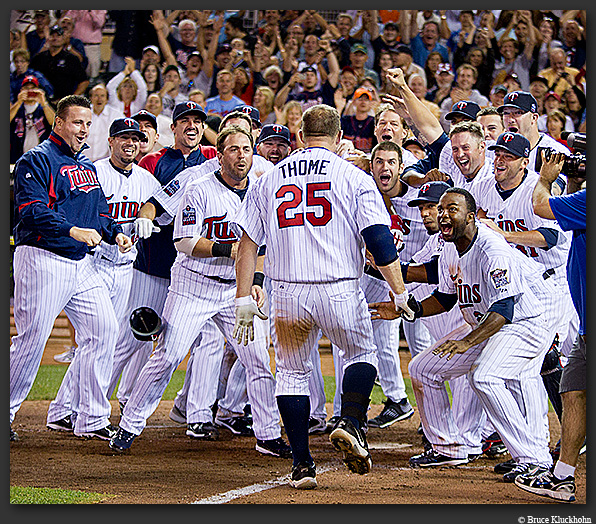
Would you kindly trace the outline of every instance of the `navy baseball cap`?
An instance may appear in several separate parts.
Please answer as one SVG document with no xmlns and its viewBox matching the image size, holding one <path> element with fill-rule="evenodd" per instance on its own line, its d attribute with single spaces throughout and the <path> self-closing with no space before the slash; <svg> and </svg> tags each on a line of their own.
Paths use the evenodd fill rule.
<svg viewBox="0 0 596 524">
<path fill-rule="evenodd" d="M 537 101 L 531 93 L 522 91 L 514 91 L 507 94 L 504 99 L 503 103 L 504 104 L 497 109 L 499 113 L 503 113 L 504 109 L 508 107 L 520 109 L 525 112 L 538 113 L 538 108 Z"/>
<path fill-rule="evenodd" d="M 149 112 L 149 111 L 142 109 L 135 114 L 130 117 L 138 121 L 145 120 L 150 122 L 153 128 L 157 131 L 158 127 L 156 116 Z"/>
<path fill-rule="evenodd" d="M 126 133 L 133 133 L 137 135 L 142 141 L 147 141 L 147 137 L 140 129 L 138 121 L 132 118 L 127 117 L 125 118 L 119 118 L 114 120 L 110 126 L 109 131 L 109 136 L 112 137 L 120 135 Z"/>
<path fill-rule="evenodd" d="M 476 120 L 477 115 L 480 110 L 480 106 L 476 103 L 471 101 L 461 101 L 454 104 L 453 105 L 450 112 L 445 115 L 445 119 L 449 121 L 456 116 L 463 116 L 471 120 Z"/>
<path fill-rule="evenodd" d="M 206 120 L 206 114 L 198 103 L 191 101 L 185 101 L 175 106 L 172 115 L 172 122 L 176 122 L 176 120 L 180 118 L 189 114 L 198 114 L 201 118 L 203 122 Z"/>
<path fill-rule="evenodd" d="M 412 200 L 406 204 L 410 207 L 416 207 L 421 204 L 430 203 L 438 203 L 440 198 L 447 189 L 451 187 L 448 183 L 441 181 L 432 181 L 424 184 L 420 187 L 417 198 Z"/>
<path fill-rule="evenodd" d="M 262 129 L 256 143 L 257 145 L 262 142 L 270 138 L 279 138 L 285 141 L 289 144 L 291 143 L 290 132 L 286 126 L 278 124 L 266 124 Z"/>
<path fill-rule="evenodd" d="M 300 71 L 300 73 L 304 73 L 309 72 L 317 73 L 317 70 L 312 66 L 304 66 Z"/>
<path fill-rule="evenodd" d="M 528 139 L 519 133 L 505 132 L 498 137 L 496 143 L 487 148 L 490 150 L 502 149 L 518 157 L 528 158 L 530 153 L 530 143 Z"/>
<path fill-rule="evenodd" d="M 241 111 L 250 117 L 252 121 L 259 126 L 260 128 L 262 124 L 260 120 L 260 111 L 256 108 L 252 106 L 248 105 L 243 105 L 245 106 L 238 107 L 237 110 Z"/>
</svg>

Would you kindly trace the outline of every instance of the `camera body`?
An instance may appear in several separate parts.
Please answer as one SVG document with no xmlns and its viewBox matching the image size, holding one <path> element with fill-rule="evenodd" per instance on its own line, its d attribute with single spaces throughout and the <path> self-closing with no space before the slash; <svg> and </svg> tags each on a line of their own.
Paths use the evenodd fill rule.
<svg viewBox="0 0 596 524">
<path fill-rule="evenodd" d="M 581 178 L 585 178 L 586 174 L 586 133 L 569 133 L 566 138 L 568 145 L 578 151 L 571 155 L 564 155 L 565 158 L 561 173 L 569 177 Z M 555 150 L 547 147 L 539 147 L 537 151 L 535 171 L 539 172 L 542 165 L 542 151 L 544 151 L 546 160 L 550 160 L 552 154 L 557 152 Z"/>
</svg>

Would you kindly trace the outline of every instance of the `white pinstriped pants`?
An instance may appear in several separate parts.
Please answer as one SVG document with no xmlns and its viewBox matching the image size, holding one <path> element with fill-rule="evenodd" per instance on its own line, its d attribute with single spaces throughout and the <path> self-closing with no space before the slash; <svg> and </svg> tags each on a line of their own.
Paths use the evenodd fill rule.
<svg viewBox="0 0 596 524">
<path fill-rule="evenodd" d="M 267 342 L 268 338 L 265 322 L 255 319 L 255 339 L 246 346 L 238 344 L 232 336 L 235 323 L 235 310 L 234 301 L 236 289 L 234 284 L 218 284 L 202 276 L 175 265 L 172 269 L 172 277 L 163 311 L 163 321 L 167 324 L 159 338 L 156 349 L 140 373 L 124 410 L 120 425 L 123 429 L 138 435 L 145 427 L 147 418 L 154 412 L 174 372 L 200 334 L 206 321 L 212 319 L 245 366 L 247 377 L 247 390 L 253 413 L 253 429 L 257 438 L 265 440 L 278 438 L 281 434 L 280 419 L 274 395 L 275 380 L 271 371 Z M 217 377 L 220 369 L 222 352 L 205 354 L 199 353 L 194 357 L 203 359 L 202 376 L 193 376 L 193 382 L 198 387 L 207 382 L 208 375 Z M 203 418 L 194 422 L 206 422 L 211 420 L 212 414 L 209 407 L 215 399 L 216 389 L 210 388 L 200 397 L 208 399 L 206 412 L 200 414 Z"/>
<path fill-rule="evenodd" d="M 338 347 L 346 367 L 357 362 L 366 362 L 377 367 L 377 358 L 370 316 L 364 294 L 359 285 L 359 280 L 354 279 L 328 283 L 304 284 L 272 281 L 271 307 L 272 317 L 275 327 L 273 338 L 276 360 L 276 396 L 285 395 L 309 395 L 309 380 L 313 367 L 311 353 L 318 340 L 320 330 L 334 344 Z"/>
<path fill-rule="evenodd" d="M 81 261 L 74 261 L 32 246 L 17 246 L 14 256 L 15 290 L 14 317 L 18 335 L 12 338 L 10 353 L 10 423 L 29 393 L 39 368 L 45 346 L 53 328 L 54 321 L 62 310 L 66 312 L 75 329 L 79 350 L 70 366 L 74 384 L 73 403 L 78 413 L 75 429 L 77 433 L 99 429 L 108 425 L 111 408 L 107 395 L 117 329 L 116 316 L 105 285 L 92 263 L 91 256 L 85 256 Z"/>
<path fill-rule="evenodd" d="M 433 349 L 447 340 L 460 340 L 470 332 L 471 328 L 466 325 L 460 327 L 414 358 L 408 366 L 419 411 L 426 435 L 436 451 L 447 456 L 461 458 L 472 452 L 463 442 L 461 433 L 464 429 L 455 422 L 445 387 L 444 381 L 466 374 L 480 402 L 476 402 L 473 398 L 467 410 L 470 424 L 477 425 L 481 419 L 482 406 L 514 459 L 522 463 L 535 463 L 551 466 L 552 460 L 541 424 L 542 416 L 540 402 L 534 402 L 535 397 L 546 395 L 539 374 L 551 331 L 543 314 L 535 318 L 506 325 L 485 341 L 471 348 L 465 354 L 458 354 L 448 361 L 432 354 Z M 527 380 L 518 380 L 523 372 Z"/>
<path fill-rule="evenodd" d="M 107 288 L 119 325 L 126 319 L 126 308 L 131 287 L 132 273 L 132 263 L 121 265 L 115 265 L 110 261 L 97 255 L 91 260 Z M 63 419 L 69 415 L 74 415 L 76 421 L 76 410 L 72 402 L 73 391 L 76 386 L 73 380 L 73 371 L 69 366 L 55 398 L 50 404 L 47 415 L 47 423 Z M 109 399 L 112 392 L 109 388 L 107 398 Z"/>
</svg>

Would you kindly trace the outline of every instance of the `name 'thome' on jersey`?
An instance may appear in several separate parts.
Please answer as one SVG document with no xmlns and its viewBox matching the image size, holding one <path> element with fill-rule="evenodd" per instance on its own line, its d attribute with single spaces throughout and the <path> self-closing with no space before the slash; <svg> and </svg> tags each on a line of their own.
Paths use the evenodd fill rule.
<svg viewBox="0 0 596 524">
<path fill-rule="evenodd" d="M 365 246 L 360 232 L 369 226 L 379 224 L 391 227 L 390 216 L 372 177 L 325 148 L 312 147 L 293 154 L 260 177 L 249 190 L 235 220 L 255 243 L 267 246 L 264 273 L 274 280 L 303 283 L 331 282 L 343 279 L 359 279 L 363 274 Z"/>
</svg>

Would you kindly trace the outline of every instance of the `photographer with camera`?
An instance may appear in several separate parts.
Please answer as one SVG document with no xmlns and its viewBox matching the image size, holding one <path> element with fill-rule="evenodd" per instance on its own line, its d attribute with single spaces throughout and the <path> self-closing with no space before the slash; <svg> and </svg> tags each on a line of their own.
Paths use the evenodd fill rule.
<svg viewBox="0 0 596 524">
<path fill-rule="evenodd" d="M 562 374 L 560 389 L 563 406 L 561 444 L 560 456 L 553 469 L 539 474 L 521 475 L 515 479 L 515 484 L 523 490 L 562 501 L 571 502 L 575 500 L 575 467 L 586 436 L 586 270 L 586 206 L 585 169 L 568 175 L 567 196 L 551 196 L 551 184 L 559 175 L 566 160 L 563 154 L 558 153 L 550 154 L 542 153 L 542 168 L 532 196 L 533 207 L 536 214 L 545 218 L 555 219 L 563 230 L 573 232 L 572 242 L 567 263 L 567 278 L 574 305 L 580 317 L 579 335 Z M 572 140 L 578 150 L 578 144 L 582 144 L 585 150 L 585 136 Z"/>
</svg>

